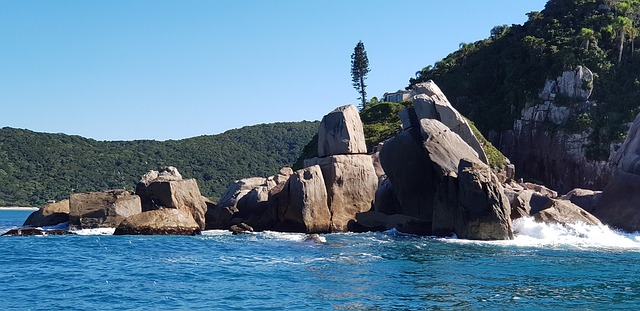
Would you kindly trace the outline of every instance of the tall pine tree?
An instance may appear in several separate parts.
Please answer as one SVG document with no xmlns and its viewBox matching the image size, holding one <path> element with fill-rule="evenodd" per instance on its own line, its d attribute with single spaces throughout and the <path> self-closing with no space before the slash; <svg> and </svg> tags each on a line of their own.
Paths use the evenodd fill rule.
<svg viewBox="0 0 640 311">
<path fill-rule="evenodd" d="M 369 67 L 369 63 L 363 42 L 359 41 L 354 49 L 354 51 L 351 57 L 351 68 L 352 82 L 354 87 L 360 95 L 359 100 L 361 100 L 361 105 L 360 109 L 365 108 L 366 104 L 366 87 L 365 80 L 367 75 L 370 71 Z"/>
</svg>

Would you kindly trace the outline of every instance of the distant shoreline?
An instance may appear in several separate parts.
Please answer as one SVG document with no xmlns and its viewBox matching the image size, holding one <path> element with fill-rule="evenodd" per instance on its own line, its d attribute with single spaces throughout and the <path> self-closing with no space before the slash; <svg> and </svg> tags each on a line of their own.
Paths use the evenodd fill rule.
<svg viewBox="0 0 640 311">
<path fill-rule="evenodd" d="M 37 207 L 0 207 L 0 211 L 3 210 L 10 210 L 27 211 L 34 211 L 40 209 Z"/>
</svg>

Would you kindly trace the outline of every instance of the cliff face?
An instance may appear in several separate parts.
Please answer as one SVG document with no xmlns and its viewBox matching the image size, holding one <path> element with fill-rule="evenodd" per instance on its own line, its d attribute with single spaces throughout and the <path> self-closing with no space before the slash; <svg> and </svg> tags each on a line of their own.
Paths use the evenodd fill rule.
<svg viewBox="0 0 640 311">
<path fill-rule="evenodd" d="M 587 67 L 579 66 L 576 70 L 565 72 L 555 80 L 548 80 L 539 95 L 539 102 L 523 109 L 520 116 L 514 123 L 513 129 L 498 134 L 494 132 L 489 138 L 515 164 L 517 176 L 526 176 L 540 182 L 562 193 L 569 191 L 574 188 L 603 189 L 612 173 L 607 161 L 589 160 L 586 155 L 590 140 L 591 130 L 588 126 L 588 119 L 584 119 L 595 103 L 588 101 L 593 83 L 593 76 Z"/>
</svg>

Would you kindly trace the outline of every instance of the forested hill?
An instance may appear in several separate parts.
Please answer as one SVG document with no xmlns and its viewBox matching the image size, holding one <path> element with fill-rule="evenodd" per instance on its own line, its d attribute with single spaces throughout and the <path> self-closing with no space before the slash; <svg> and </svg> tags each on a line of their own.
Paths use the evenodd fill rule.
<svg viewBox="0 0 640 311">
<path fill-rule="evenodd" d="M 637 48 L 640 35 L 640 0 L 550 0 L 542 11 L 528 13 L 528 20 L 524 25 L 498 26 L 492 29 L 489 38 L 471 43 L 461 43 L 460 48 L 432 66 L 427 66 L 417 73 L 417 77 L 410 79 L 410 84 L 432 79 L 438 84 L 456 108 L 475 122 L 479 129 L 486 134 L 492 129 L 499 131 L 512 128 L 514 119 L 519 116 L 523 107 L 535 103 L 546 79 L 553 79 L 566 70 L 573 70 L 579 65 L 584 65 L 594 72 L 592 102 L 598 103 L 588 114 L 581 116 L 580 122 L 592 128 L 590 151 L 587 155 L 595 159 L 607 159 L 610 142 L 620 141 L 626 131 L 624 124 L 631 121 L 640 110 L 640 53 Z"/>
<path fill-rule="evenodd" d="M 218 135 L 209 135 L 180 140 L 156 141 L 149 140 L 131 141 L 98 141 L 77 136 L 42 133 L 5 127 L 0 130 L 0 206 L 40 206 L 50 199 L 57 200 L 68 198 L 72 192 L 86 192 L 120 188 L 132 190 L 143 174 L 160 166 L 176 166 L 185 178 L 196 178 L 203 195 L 216 199 L 225 191 L 229 183 L 237 179 L 253 176 L 269 176 L 277 172 L 280 167 L 291 165 L 297 158 L 305 144 L 313 137 L 318 127 L 318 122 L 304 122 L 264 124 L 234 129 Z"/>
</svg>

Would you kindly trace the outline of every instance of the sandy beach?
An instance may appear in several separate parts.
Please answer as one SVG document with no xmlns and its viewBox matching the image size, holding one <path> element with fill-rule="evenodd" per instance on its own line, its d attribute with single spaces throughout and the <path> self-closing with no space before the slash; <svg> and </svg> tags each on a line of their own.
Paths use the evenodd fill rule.
<svg viewBox="0 0 640 311">
<path fill-rule="evenodd" d="M 30 211 L 34 211 L 40 209 L 37 207 L 0 207 L 0 210 L 19 210 Z"/>
</svg>

